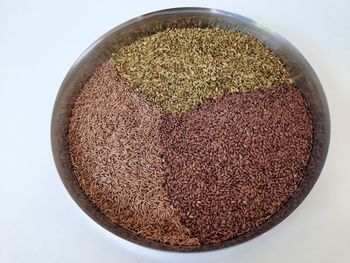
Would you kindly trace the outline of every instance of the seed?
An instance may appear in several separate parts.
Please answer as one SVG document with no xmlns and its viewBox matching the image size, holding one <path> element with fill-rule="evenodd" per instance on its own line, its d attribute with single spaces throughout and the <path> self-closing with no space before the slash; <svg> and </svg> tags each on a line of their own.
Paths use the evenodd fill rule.
<svg viewBox="0 0 350 263">
<path fill-rule="evenodd" d="M 169 29 L 138 40 L 116 51 L 111 59 L 102 65 L 85 84 L 73 107 L 69 130 L 69 150 L 74 172 L 84 192 L 109 220 L 145 238 L 173 245 L 197 246 L 201 244 L 215 244 L 236 237 L 259 227 L 276 213 L 294 193 L 303 177 L 310 153 L 312 140 L 312 120 L 306 103 L 299 89 L 293 85 L 286 69 L 281 60 L 254 37 L 237 31 L 216 28 L 212 29 L 186 28 L 182 29 Z"/>
<path fill-rule="evenodd" d="M 146 238 L 170 244 L 183 245 L 198 245 L 198 240 L 189 234 L 189 230 L 182 225 L 179 218 L 174 212 L 164 187 L 165 180 L 160 153 L 160 145 L 158 132 L 161 120 L 159 111 L 131 89 L 119 76 L 113 61 L 109 60 L 97 70 L 87 82 L 76 101 L 73 110 L 69 130 L 69 147 L 75 175 L 84 191 L 91 200 L 111 221 L 124 227 Z"/>
<path fill-rule="evenodd" d="M 120 73 L 129 83 L 143 93 L 149 101 L 158 106 L 163 112 L 175 115 L 185 112 L 192 107 L 210 99 L 218 98 L 227 93 L 253 90 L 259 87 L 268 87 L 292 83 L 287 71 L 279 58 L 254 37 L 235 30 L 215 28 L 208 29 L 192 28 L 184 28 L 180 29 L 169 29 L 140 39 L 129 45 L 123 47 L 115 52 L 113 57 Z"/>
<path fill-rule="evenodd" d="M 175 210 L 181 217 L 182 221 L 204 244 L 215 243 L 236 237 L 258 227 L 279 209 L 289 198 L 293 194 L 302 178 L 310 155 L 312 136 L 312 122 L 308 107 L 299 90 L 293 86 L 283 86 L 267 89 L 261 89 L 250 92 L 224 95 L 221 99 L 209 101 L 197 107 L 191 109 L 179 117 L 164 116 L 160 129 L 164 152 L 162 156 L 167 174 L 167 189 Z M 254 141 L 259 142 L 260 148 L 246 142 L 244 134 L 254 134 Z M 189 181 L 198 186 L 195 192 L 189 186 Z M 196 206 L 198 199 L 204 200 L 199 210 Z M 263 176 L 264 180 L 257 180 L 257 175 Z M 212 145 L 220 145 L 222 151 Z M 242 115 L 237 115 L 236 111 L 241 111 Z M 196 214 L 194 218 L 188 215 Z M 296 146 L 291 149 L 290 145 Z"/>
</svg>

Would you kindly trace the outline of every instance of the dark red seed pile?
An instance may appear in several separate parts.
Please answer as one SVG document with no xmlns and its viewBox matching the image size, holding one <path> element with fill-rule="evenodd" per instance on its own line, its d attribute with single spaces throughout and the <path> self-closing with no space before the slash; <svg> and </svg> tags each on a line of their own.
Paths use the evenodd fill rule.
<svg viewBox="0 0 350 263">
<path fill-rule="evenodd" d="M 310 154 L 313 130 L 311 117 L 306 104 L 299 90 L 294 85 L 267 89 L 261 89 L 251 92 L 229 94 L 217 100 L 213 100 L 191 109 L 179 117 L 164 116 L 160 129 L 163 146 L 163 158 L 166 175 L 166 186 L 175 211 L 179 214 L 183 223 L 203 244 L 216 243 L 238 236 L 262 224 L 278 210 L 294 192 L 302 179 Z"/>
</svg>

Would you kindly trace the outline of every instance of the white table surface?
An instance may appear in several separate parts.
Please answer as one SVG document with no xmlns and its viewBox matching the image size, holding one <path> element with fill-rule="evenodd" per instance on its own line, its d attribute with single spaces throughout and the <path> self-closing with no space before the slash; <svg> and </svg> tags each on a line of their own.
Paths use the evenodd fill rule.
<svg viewBox="0 0 350 263">
<path fill-rule="evenodd" d="M 0 196 L 1 204 L 0 227 L 0 262 L 217 262 L 350 262 L 349 252 L 350 246 L 350 86 L 350 1 L 335 1 L 329 0 L 301 1 L 173 1 L 87 1 L 21 1 L 0 0 Z M 141 247 L 120 239 L 102 228 L 80 210 L 68 194 L 60 180 L 52 158 L 50 142 L 50 123 L 51 113 L 56 94 L 65 75 L 74 61 L 91 43 L 108 30 L 133 17 L 156 10 L 181 6 L 201 6 L 217 8 L 247 16 L 278 32 L 292 42 L 304 55 L 316 71 L 324 87 L 330 108 L 332 127 L 331 143 L 327 161 L 319 180 L 310 194 L 298 209 L 282 223 L 265 234 L 245 244 L 215 252 L 187 254 L 162 252 Z"/>
</svg>

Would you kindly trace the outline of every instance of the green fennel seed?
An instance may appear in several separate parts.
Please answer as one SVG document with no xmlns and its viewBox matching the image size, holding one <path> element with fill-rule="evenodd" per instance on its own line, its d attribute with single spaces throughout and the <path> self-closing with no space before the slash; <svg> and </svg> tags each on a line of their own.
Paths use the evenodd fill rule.
<svg viewBox="0 0 350 263">
<path fill-rule="evenodd" d="M 180 114 L 208 99 L 216 99 L 227 93 L 249 91 L 262 87 L 266 88 L 274 86 L 293 83 L 282 61 L 262 43 L 254 37 L 241 32 L 228 29 L 212 28 L 203 29 L 197 28 L 185 28 L 183 29 L 170 29 L 139 39 L 131 44 L 123 47 L 113 54 L 113 58 L 122 77 L 146 96 L 149 101 L 157 105 L 164 112 L 173 115 Z"/>
</svg>

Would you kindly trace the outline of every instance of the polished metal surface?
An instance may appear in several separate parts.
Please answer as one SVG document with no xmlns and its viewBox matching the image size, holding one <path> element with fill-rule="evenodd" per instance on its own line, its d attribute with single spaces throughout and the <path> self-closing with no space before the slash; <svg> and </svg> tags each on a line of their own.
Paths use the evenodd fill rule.
<svg viewBox="0 0 350 263">
<path fill-rule="evenodd" d="M 108 230 L 121 237 L 135 243 L 154 248 L 173 251 L 206 251 L 235 245 L 253 238 L 267 231 L 282 221 L 301 203 L 311 190 L 319 176 L 325 161 L 329 145 L 330 131 L 330 123 L 328 105 L 321 84 L 312 68 L 298 50 L 286 40 L 279 35 L 262 26 L 258 23 L 242 16 L 219 10 L 203 8 L 174 8 L 150 13 L 133 19 L 126 22 L 106 33 L 88 48 L 76 61 L 67 74 L 58 92 L 53 111 L 51 127 L 51 137 L 52 149 L 56 166 L 63 183 L 74 200 L 91 218 Z M 207 245 L 199 247 L 188 247 L 172 246 L 144 239 L 129 231 L 113 224 L 92 204 L 83 192 L 72 172 L 72 167 L 68 152 L 67 134 L 72 105 L 84 84 L 98 66 L 107 59 L 119 48 L 141 37 L 172 27 L 215 27 L 236 29 L 255 36 L 278 55 L 284 62 L 290 74 L 310 105 L 314 126 L 313 146 L 305 177 L 296 192 L 280 210 L 265 223 L 259 227 L 236 238 L 219 244 Z"/>
</svg>

